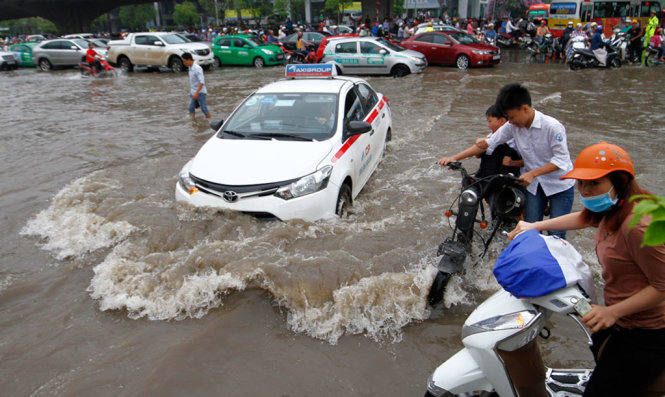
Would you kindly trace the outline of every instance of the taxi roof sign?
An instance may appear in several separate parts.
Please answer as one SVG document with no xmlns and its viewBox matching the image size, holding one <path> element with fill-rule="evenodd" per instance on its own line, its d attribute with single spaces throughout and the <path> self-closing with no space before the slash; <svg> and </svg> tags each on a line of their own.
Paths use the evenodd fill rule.
<svg viewBox="0 0 665 397">
<path fill-rule="evenodd" d="M 285 75 L 287 78 L 306 77 L 329 77 L 331 78 L 337 75 L 336 66 L 332 63 L 324 63 L 320 64 L 286 64 Z"/>
</svg>

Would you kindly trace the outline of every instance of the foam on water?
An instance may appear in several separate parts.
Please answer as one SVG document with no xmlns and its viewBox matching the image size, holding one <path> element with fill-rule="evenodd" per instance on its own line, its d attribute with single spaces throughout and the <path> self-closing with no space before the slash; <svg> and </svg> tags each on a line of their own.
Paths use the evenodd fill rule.
<svg viewBox="0 0 665 397">
<path fill-rule="evenodd" d="M 21 231 L 21 235 L 31 235 L 38 236 L 44 239 L 43 248 L 53 252 L 56 258 L 79 257 L 87 253 L 103 248 L 111 247 L 131 234 L 136 228 L 125 220 L 112 221 L 95 213 L 97 207 L 108 205 L 103 202 L 109 191 L 121 189 L 117 181 L 109 178 L 103 177 L 100 172 L 96 172 L 76 180 L 65 187 L 54 197 L 49 207 L 39 213 L 27 223 Z"/>
</svg>

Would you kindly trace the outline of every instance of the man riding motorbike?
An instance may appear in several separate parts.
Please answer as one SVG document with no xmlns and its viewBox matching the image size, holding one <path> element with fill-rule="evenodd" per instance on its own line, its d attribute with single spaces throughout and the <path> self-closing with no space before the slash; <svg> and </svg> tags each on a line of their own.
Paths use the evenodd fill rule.
<svg viewBox="0 0 665 397">
<path fill-rule="evenodd" d="M 91 68 L 93 75 L 96 75 L 102 68 L 101 63 L 97 60 L 103 57 L 94 50 L 94 44 L 91 42 L 89 42 L 89 47 L 86 53 L 86 61 Z"/>
</svg>

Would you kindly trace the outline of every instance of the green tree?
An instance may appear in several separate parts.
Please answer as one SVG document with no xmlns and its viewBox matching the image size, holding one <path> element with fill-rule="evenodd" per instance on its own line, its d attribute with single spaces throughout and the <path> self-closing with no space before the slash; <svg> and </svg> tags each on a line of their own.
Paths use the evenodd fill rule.
<svg viewBox="0 0 665 397">
<path fill-rule="evenodd" d="M 665 197 L 649 195 L 638 195 L 631 197 L 631 201 L 641 199 L 634 207 L 634 217 L 630 222 L 629 227 L 633 227 L 641 220 L 643 216 L 647 216 L 651 217 L 651 222 L 645 232 L 642 245 L 656 246 L 665 243 Z"/>
<path fill-rule="evenodd" d="M 179 25 L 190 27 L 196 26 L 199 21 L 199 15 L 196 8 L 195 4 L 189 1 L 182 2 L 184 3 L 174 5 L 174 11 L 173 18 L 175 23 Z"/>
<path fill-rule="evenodd" d="M 404 0 L 394 0 L 393 6 L 394 12 L 395 15 L 402 16 L 405 10 L 404 7 Z"/>
<path fill-rule="evenodd" d="M 1 24 L 9 29 L 10 34 L 15 35 L 43 34 L 44 33 L 53 33 L 57 32 L 57 28 L 54 23 L 46 19 L 39 17 L 31 17 L 29 18 L 25 18 L 3 21 Z"/>
<path fill-rule="evenodd" d="M 138 5 L 125 6 L 121 7 L 120 6 L 119 15 L 123 27 L 133 30 L 140 30 L 144 29 L 147 23 L 155 18 L 156 12 L 152 4 L 140 4 Z"/>
<path fill-rule="evenodd" d="M 213 18 L 217 17 L 222 20 L 224 15 L 224 10 L 226 3 L 224 0 L 217 0 L 217 2 L 214 0 L 198 0 L 198 2 L 201 7 L 207 15 Z"/>
<path fill-rule="evenodd" d="M 277 15 L 284 18 L 288 15 L 288 0 L 274 0 L 273 7 L 273 14 Z"/>
</svg>

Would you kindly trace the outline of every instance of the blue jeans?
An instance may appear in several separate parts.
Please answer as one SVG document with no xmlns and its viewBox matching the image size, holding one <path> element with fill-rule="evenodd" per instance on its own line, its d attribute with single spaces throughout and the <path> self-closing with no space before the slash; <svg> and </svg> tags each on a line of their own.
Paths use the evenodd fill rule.
<svg viewBox="0 0 665 397">
<path fill-rule="evenodd" d="M 526 202 L 524 217 L 524 221 L 529 222 L 537 222 L 543 219 L 546 206 L 549 201 L 550 218 L 554 218 L 571 213 L 574 196 L 574 186 L 564 191 L 555 194 L 551 196 L 547 197 L 539 184 L 536 196 L 525 190 Z M 565 240 L 566 235 L 566 231 L 548 231 L 548 235 L 555 235 Z"/>
<path fill-rule="evenodd" d="M 190 94 L 189 114 L 194 114 L 195 112 L 196 104 L 200 105 L 201 109 L 206 116 L 209 114 L 208 107 L 207 109 L 206 94 L 204 93 L 199 93 L 198 95 L 198 99 L 196 100 L 192 99 Z"/>
</svg>

